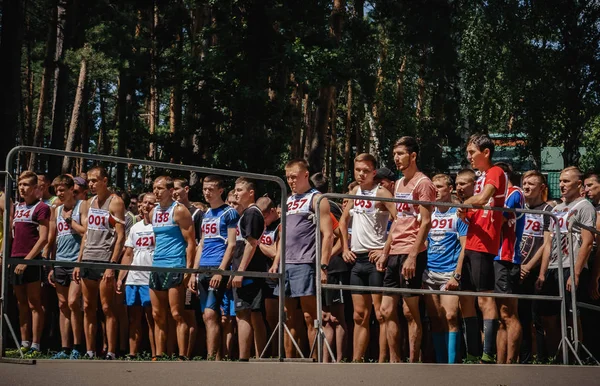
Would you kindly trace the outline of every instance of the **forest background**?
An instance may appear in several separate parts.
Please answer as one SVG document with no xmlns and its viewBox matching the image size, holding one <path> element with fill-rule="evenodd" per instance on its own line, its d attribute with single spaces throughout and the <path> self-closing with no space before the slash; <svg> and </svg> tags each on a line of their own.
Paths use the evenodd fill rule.
<svg viewBox="0 0 600 386">
<path fill-rule="evenodd" d="M 392 166 L 391 144 L 402 135 L 415 135 L 421 143 L 420 167 L 429 172 L 447 172 L 453 166 L 464 164 L 464 144 L 470 133 L 483 131 L 500 136 L 506 144 L 516 146 L 518 158 L 540 169 L 544 146 L 561 146 L 564 164 L 590 169 L 600 167 L 600 2 L 569 0 L 375 0 L 371 1 L 315 0 L 0 0 L 1 20 L 0 61 L 0 170 L 5 170 L 5 156 L 12 147 L 20 144 L 279 175 L 287 159 L 306 156 L 313 172 L 322 171 L 333 179 L 331 190 L 342 191 L 351 178 L 353 157 L 360 152 L 374 153 L 382 165 Z M 24 154 L 19 158 L 19 167 L 56 174 L 83 171 L 91 164 L 79 160 Z M 116 185 L 135 190 L 150 179 L 154 171 L 122 164 L 113 170 Z M 193 185 L 201 176 L 191 175 Z"/>
</svg>

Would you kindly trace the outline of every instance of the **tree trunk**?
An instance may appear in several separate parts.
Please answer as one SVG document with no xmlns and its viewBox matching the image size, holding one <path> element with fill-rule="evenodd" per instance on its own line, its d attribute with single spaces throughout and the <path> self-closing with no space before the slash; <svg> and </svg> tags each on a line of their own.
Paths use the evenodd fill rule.
<svg viewBox="0 0 600 386">
<path fill-rule="evenodd" d="M 158 23 L 158 10 L 157 1 L 153 0 L 152 9 L 151 45 L 150 54 L 150 100 L 149 123 L 149 129 L 151 140 L 149 148 L 149 159 L 156 159 L 157 156 L 156 151 L 156 145 L 154 141 L 156 132 L 156 126 L 158 122 L 158 93 L 156 85 L 157 77 L 157 54 L 156 31 Z"/>
<path fill-rule="evenodd" d="M 68 151 L 73 151 L 74 147 L 77 128 L 79 124 L 82 107 L 85 102 L 83 97 L 87 73 L 87 61 L 85 57 L 81 61 L 80 71 L 72 113 L 65 150 Z M 62 165 L 62 172 L 63 174 L 68 172 L 70 165 L 70 158 L 65 156 Z"/>
<path fill-rule="evenodd" d="M 117 142 L 117 155 L 120 157 L 127 157 L 127 132 L 131 129 L 130 110 L 132 96 L 130 90 L 130 74 L 125 69 L 121 69 L 119 74 L 118 97 L 117 103 L 118 105 L 118 119 Z M 116 186 L 125 186 L 125 165 L 120 162 L 117 166 L 117 171 Z"/>
<path fill-rule="evenodd" d="M 346 122 L 345 131 L 344 154 L 344 169 L 342 187 L 342 191 L 345 191 L 348 184 L 349 178 L 349 174 L 352 170 L 351 157 L 351 145 L 352 123 L 352 111 L 353 93 L 352 80 L 348 80 L 347 89 L 347 101 Z"/>
<path fill-rule="evenodd" d="M 404 90 L 404 76 L 406 69 L 407 56 L 404 54 L 402 61 L 399 71 L 396 83 L 397 87 L 397 104 L 398 112 L 401 113 L 403 112 L 405 103 Z"/>
<path fill-rule="evenodd" d="M 332 100 L 332 104 L 330 110 L 331 117 L 330 118 L 331 125 L 330 148 L 330 170 L 328 176 L 330 179 L 329 192 L 335 191 L 337 179 L 337 134 L 336 130 L 337 112 L 335 98 Z"/>
<path fill-rule="evenodd" d="M 41 146 L 43 141 L 44 129 L 44 118 L 50 86 L 50 78 L 53 73 L 54 67 L 54 57 L 56 45 L 57 17 L 57 11 L 58 7 L 55 4 L 51 9 L 49 32 L 48 38 L 46 44 L 46 49 L 44 65 L 40 89 L 39 102 L 34 135 L 33 140 L 33 146 Z M 29 164 L 29 169 L 33 170 L 37 169 L 37 158 L 35 153 L 31 153 Z"/>
<path fill-rule="evenodd" d="M 425 53 L 423 49 L 421 61 L 419 68 L 418 75 L 417 84 L 418 92 L 417 90 L 416 111 L 416 115 L 417 121 L 420 121 L 422 117 L 422 112 L 424 103 L 425 95 L 425 82 L 424 78 L 425 72 Z"/>
<path fill-rule="evenodd" d="M 97 153 L 99 154 L 110 155 L 110 151 L 111 147 L 110 140 L 108 133 L 105 97 L 105 88 L 102 81 L 99 80 L 97 82 L 99 103 L 100 119 L 100 124 L 98 138 Z"/>
<path fill-rule="evenodd" d="M 55 51 L 53 98 L 51 116 L 52 127 L 51 142 L 50 147 L 57 149 L 63 149 L 65 146 L 65 126 L 66 110 L 68 95 L 68 90 L 69 68 L 64 62 L 64 52 L 69 49 L 69 41 L 71 19 L 76 16 L 72 14 L 76 7 L 71 3 L 69 7 L 67 0 L 59 0 L 57 6 L 56 52 Z M 60 157 L 51 157 L 49 161 L 49 173 L 53 175 L 58 174 L 61 167 L 61 161 Z"/>
</svg>

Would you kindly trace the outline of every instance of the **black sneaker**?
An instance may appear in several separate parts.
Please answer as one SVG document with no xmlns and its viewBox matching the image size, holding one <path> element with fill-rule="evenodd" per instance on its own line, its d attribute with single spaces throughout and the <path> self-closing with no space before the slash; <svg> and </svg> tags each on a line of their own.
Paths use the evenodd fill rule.
<svg viewBox="0 0 600 386">
<path fill-rule="evenodd" d="M 114 355 L 107 354 L 104 356 L 104 360 L 115 360 L 116 358 L 115 359 Z"/>
</svg>

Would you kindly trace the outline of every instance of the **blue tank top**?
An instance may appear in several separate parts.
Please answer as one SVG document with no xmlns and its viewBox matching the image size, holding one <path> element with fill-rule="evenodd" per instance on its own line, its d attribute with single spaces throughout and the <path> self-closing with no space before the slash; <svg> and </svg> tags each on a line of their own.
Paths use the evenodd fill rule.
<svg viewBox="0 0 600 386">
<path fill-rule="evenodd" d="M 297 264 L 314 263 L 316 256 L 316 241 L 315 237 L 316 225 L 314 211 L 312 204 L 313 198 L 315 194 L 320 193 L 316 190 L 312 189 L 307 192 L 290 196 L 287 201 L 286 246 L 286 255 L 285 253 L 286 264 Z"/>
<path fill-rule="evenodd" d="M 60 205 L 57 209 L 56 228 L 57 235 L 56 238 L 56 260 L 73 262 L 77 261 L 80 249 L 82 238 L 65 220 L 63 216 L 64 205 Z M 73 222 L 80 223 L 80 207 L 81 201 L 78 199 L 72 211 L 71 218 Z"/>
<path fill-rule="evenodd" d="M 219 266 L 223 259 L 226 248 L 228 229 L 236 227 L 240 217 L 236 210 L 225 204 L 217 208 L 210 208 L 205 214 L 202 220 L 202 225 L 201 229 L 203 237 L 203 247 L 199 265 L 202 267 L 215 266 Z"/>
<path fill-rule="evenodd" d="M 186 266 L 186 250 L 187 244 L 178 225 L 174 220 L 174 211 L 178 204 L 175 200 L 168 208 L 162 208 L 159 206 L 154 207 L 154 214 L 152 220 L 152 224 L 156 242 L 153 261 L 153 266 L 162 267 L 182 268 Z"/>
</svg>

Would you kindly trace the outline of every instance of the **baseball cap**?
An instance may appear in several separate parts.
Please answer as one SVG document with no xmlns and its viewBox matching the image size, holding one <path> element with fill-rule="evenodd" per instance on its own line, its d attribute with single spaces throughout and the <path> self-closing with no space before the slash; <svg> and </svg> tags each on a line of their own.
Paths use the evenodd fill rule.
<svg viewBox="0 0 600 386">
<path fill-rule="evenodd" d="M 377 179 L 387 179 L 391 181 L 396 181 L 397 179 L 397 175 L 389 169 L 385 167 L 384 167 L 377 169 L 375 178 Z"/>
</svg>

